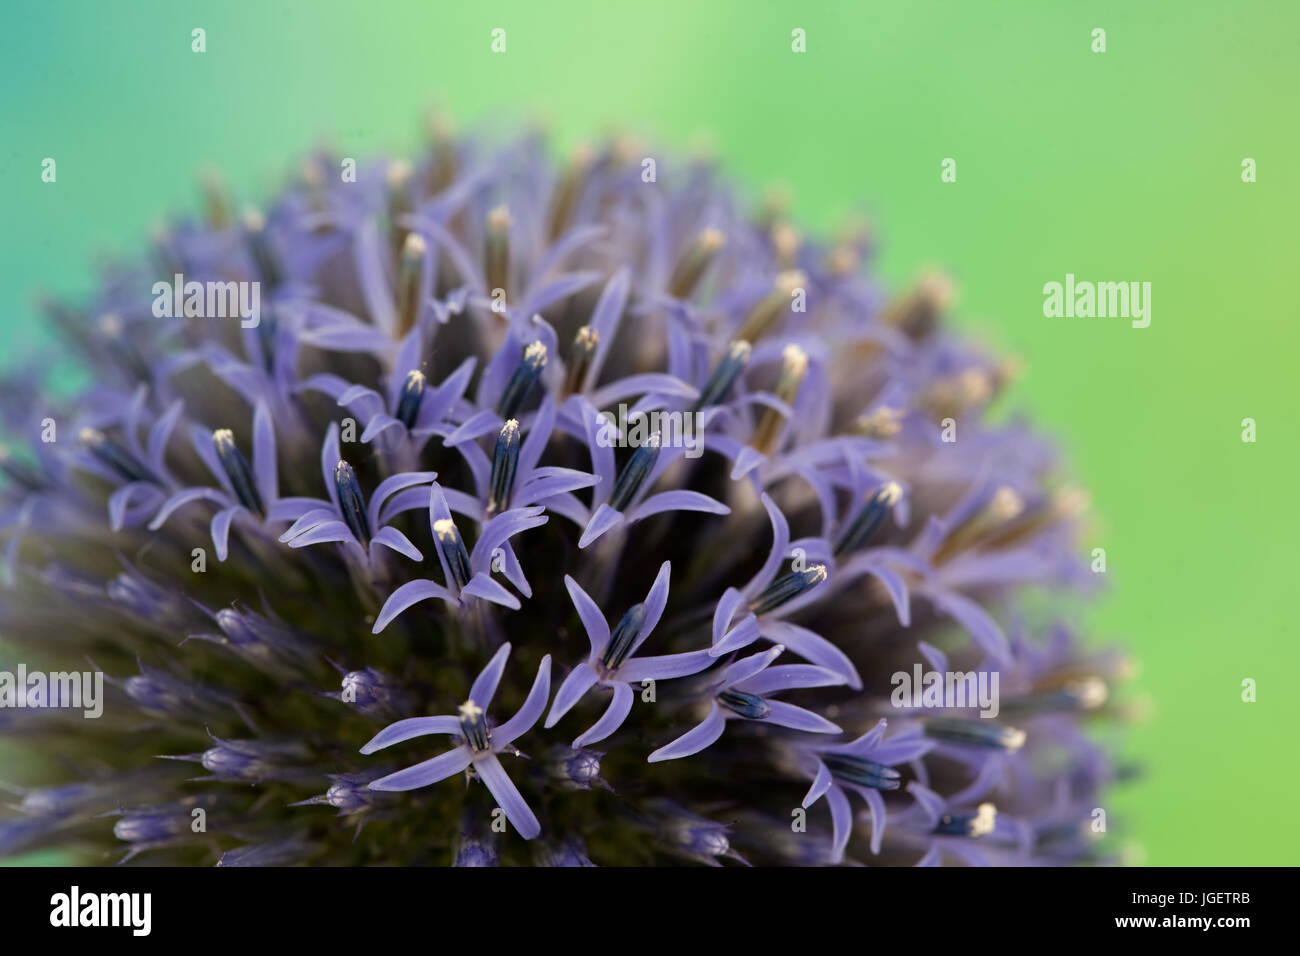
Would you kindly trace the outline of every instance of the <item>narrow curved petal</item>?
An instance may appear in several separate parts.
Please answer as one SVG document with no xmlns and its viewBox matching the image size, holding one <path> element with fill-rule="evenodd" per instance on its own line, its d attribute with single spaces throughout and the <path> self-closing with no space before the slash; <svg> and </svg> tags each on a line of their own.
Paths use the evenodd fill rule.
<svg viewBox="0 0 1300 956">
<path fill-rule="evenodd" d="M 516 496 L 515 505 L 522 506 L 543 502 L 553 496 L 593 486 L 597 480 L 596 476 L 574 469 L 549 466 L 535 469 L 521 486 Z"/>
<path fill-rule="evenodd" d="M 752 613 L 748 613 L 737 626 L 726 632 L 719 642 L 711 646 L 709 653 L 716 658 L 748 646 L 758 639 L 760 635 L 760 626 L 757 618 Z"/>
<path fill-rule="evenodd" d="M 463 361 L 457 369 L 444 379 L 431 394 L 427 394 L 421 405 L 417 421 L 417 430 L 430 428 L 439 423 L 445 416 L 450 408 L 461 398 L 477 364 L 477 357 L 471 357 Z"/>
<path fill-rule="evenodd" d="M 907 787 L 907 792 L 914 798 L 917 806 L 929 824 L 933 826 L 938 823 L 946 808 L 946 801 L 932 790 L 913 780 Z"/>
<path fill-rule="evenodd" d="M 872 825 L 872 831 L 870 841 L 870 849 L 873 854 L 879 853 L 886 825 L 886 810 L 883 798 L 878 791 L 870 788 L 859 788 L 861 793 L 869 808 Z"/>
<path fill-rule="evenodd" d="M 611 529 L 621 524 L 625 521 L 623 513 L 612 508 L 603 502 L 592 516 L 579 540 L 579 549 L 584 549 Z"/>
<path fill-rule="evenodd" d="M 466 769 L 471 764 L 471 756 L 465 747 L 458 747 L 453 750 L 371 782 L 367 787 L 372 790 L 389 791 L 404 791 L 424 787 L 448 778 Z"/>
<path fill-rule="evenodd" d="M 632 688 L 624 683 L 613 684 L 613 697 L 604 715 L 589 729 L 573 741 L 573 748 L 579 748 L 606 738 L 620 727 L 630 712 L 634 696 Z"/>
<path fill-rule="evenodd" d="M 936 844 L 931 844 L 923 856 L 914 866 L 920 868 L 926 868 L 937 867 L 942 864 L 942 855 Z"/>
<path fill-rule="evenodd" d="M 520 609 L 521 604 L 517 597 L 499 583 L 495 581 L 485 573 L 481 572 L 474 575 L 460 592 L 462 600 L 467 596 L 475 597 L 515 610 Z"/>
<path fill-rule="evenodd" d="M 890 766 L 906 763 L 925 755 L 938 745 L 937 741 L 927 738 L 919 732 L 902 734 L 889 740 L 884 741 L 872 748 L 870 760 Z"/>
<path fill-rule="evenodd" d="M 593 503 L 607 501 L 616 480 L 615 456 L 612 442 L 601 439 L 608 433 L 608 423 L 591 403 L 583 396 L 577 396 L 577 406 L 581 414 L 592 466 L 590 471 L 599 478 L 592 499 Z"/>
<path fill-rule="evenodd" d="M 512 537 L 525 531 L 539 527 L 550 520 L 539 506 L 531 508 L 513 508 L 493 518 L 482 527 L 479 538 L 475 543 L 470 556 L 470 567 L 477 571 L 487 570 L 490 566 L 493 552 Z"/>
<path fill-rule="evenodd" d="M 606 408 L 630 397 L 650 394 L 692 399 L 698 397 L 698 391 L 688 383 L 670 374 L 658 373 L 641 373 L 621 377 L 594 391 L 591 395 L 591 400 L 597 408 Z"/>
<path fill-rule="evenodd" d="M 816 772 L 810 787 L 801 804 L 803 808 L 808 808 L 824 795 L 831 786 L 832 782 L 831 772 L 824 762 L 818 759 Z"/>
<path fill-rule="evenodd" d="M 529 291 L 527 301 L 522 303 L 520 311 L 525 314 L 540 313 L 553 304 L 571 296 L 599 280 L 602 274 L 595 271 L 584 271 L 559 274 L 538 287 Z"/>
<path fill-rule="evenodd" d="M 618 668 L 618 679 L 634 684 L 647 680 L 666 680 L 698 673 L 708 667 L 715 659 L 708 650 L 631 659 Z"/>
<path fill-rule="evenodd" d="M 585 528 L 588 520 L 588 509 L 572 494 L 563 493 L 554 495 L 538 503 L 544 506 L 548 513 L 557 515 L 565 518 L 579 528 Z"/>
<path fill-rule="evenodd" d="M 612 345 L 621 319 L 623 315 L 631 285 L 631 269 L 624 265 L 613 274 L 603 289 L 591 314 L 590 324 L 598 336 L 596 350 L 591 362 L 585 382 L 581 383 L 584 388 L 599 380 L 605 359 Z"/>
<path fill-rule="evenodd" d="M 385 278 L 378 225 L 372 220 L 367 220 L 358 231 L 353 249 L 354 259 L 364 301 L 368 312 L 375 325 L 388 336 L 397 324 L 396 306 Z"/>
<path fill-rule="evenodd" d="M 780 701 L 767 700 L 769 711 L 768 715 L 762 719 L 767 722 L 794 729 L 814 733 L 841 733 L 842 728 L 817 714 L 803 708 Z"/>
<path fill-rule="evenodd" d="M 832 786 L 826 793 L 832 820 L 832 840 L 833 862 L 838 863 L 843 860 L 844 853 L 852 833 L 852 811 L 847 797 L 841 788 Z"/>
<path fill-rule="evenodd" d="M 166 474 L 165 453 L 173 430 L 183 409 L 183 402 L 177 398 L 169 406 L 165 413 L 155 421 L 149 432 L 147 450 L 147 460 L 151 468 L 160 475 Z"/>
<path fill-rule="evenodd" d="M 925 594 L 941 609 L 956 620 L 972 637 L 980 648 L 1003 664 L 1011 662 L 1009 644 L 1005 635 L 995 620 L 977 602 L 951 591 L 926 590 Z"/>
<path fill-rule="evenodd" d="M 359 545 L 347 524 L 338 520 L 324 522 L 314 526 L 303 532 L 286 542 L 290 548 L 301 548 L 316 544 L 339 542 L 351 542 Z"/>
<path fill-rule="evenodd" d="M 719 681 L 723 687 L 737 686 L 755 677 L 766 670 L 772 662 L 784 652 L 784 646 L 778 644 L 768 649 L 738 660 L 724 667 L 719 675 Z M 759 696 L 763 696 L 761 691 L 750 691 Z"/>
<path fill-rule="evenodd" d="M 476 758 L 474 762 L 475 769 L 511 823 L 522 838 L 530 840 L 535 838 L 541 833 L 541 825 L 511 780 L 495 754 L 486 754 Z"/>
<path fill-rule="evenodd" d="M 629 523 L 637 522 L 659 513 L 675 511 L 686 511 L 716 514 L 729 514 L 731 509 L 727 505 L 699 492 L 683 490 L 673 490 L 652 495 L 633 508 L 627 517 Z"/>
<path fill-rule="evenodd" d="M 146 510 L 152 505 L 157 505 L 162 492 L 156 486 L 149 482 L 136 481 L 125 485 L 115 490 L 109 497 L 108 506 L 111 530 L 120 531 L 127 520 L 128 512 Z M 133 510 L 132 500 L 138 500 Z"/>
<path fill-rule="evenodd" d="M 669 561 L 662 562 L 651 587 L 644 602 L 645 618 L 633 644 L 631 653 L 634 654 L 660 621 L 668 600 L 670 581 L 671 565 Z"/>
<path fill-rule="evenodd" d="M 532 589 L 525 575 L 512 546 L 507 542 L 501 545 L 502 565 L 500 569 L 505 578 L 526 598 L 532 598 Z"/>
<path fill-rule="evenodd" d="M 475 441 L 465 441 L 452 446 L 462 457 L 466 466 L 470 470 L 475 500 L 480 499 L 487 500 L 492 463 L 488 456 L 480 446 Z"/>
<path fill-rule="evenodd" d="M 894 606 L 900 625 L 904 627 L 910 626 L 910 596 L 906 583 L 898 573 L 884 564 L 882 560 L 874 555 L 865 555 L 852 560 L 840 568 L 837 583 L 842 584 L 863 574 L 869 574 L 878 579 L 889 595 Z"/>
<path fill-rule="evenodd" d="M 378 634 L 397 616 L 415 604 L 428 599 L 440 599 L 454 606 L 459 604 L 457 598 L 442 586 L 431 580 L 419 579 L 404 584 L 390 595 L 381 609 L 372 629 L 372 633 Z"/>
<path fill-rule="evenodd" d="M 511 650 L 511 645 L 508 641 L 500 647 L 475 680 L 470 690 L 468 699 L 484 710 L 488 708 L 494 696 Z"/>
<path fill-rule="evenodd" d="M 882 738 L 887 728 L 887 722 L 886 718 L 881 718 L 871 729 L 854 740 L 850 742 L 825 748 L 825 752 L 832 753 L 840 753 L 867 759 L 874 759 L 874 750 Z"/>
<path fill-rule="evenodd" d="M 652 763 L 682 758 L 702 751 L 719 739 L 723 732 L 726 722 L 715 700 L 705 720 L 675 740 L 651 753 L 646 761 Z"/>
<path fill-rule="evenodd" d="M 444 440 L 445 447 L 454 447 L 463 442 L 472 440 L 502 427 L 501 416 L 494 411 L 481 411 L 476 413 L 469 419 L 455 428 L 452 433 Z"/>
<path fill-rule="evenodd" d="M 748 445 L 742 445 L 738 449 L 730 476 L 733 481 L 741 479 L 760 466 L 768 460 L 767 456 Z"/>
<path fill-rule="evenodd" d="M 379 393 L 367 386 L 358 384 L 352 384 L 337 397 L 337 404 L 344 406 L 358 405 L 356 411 L 363 416 L 368 413 L 372 415 L 384 407 L 384 399 Z"/>
<path fill-rule="evenodd" d="M 339 514 L 331 508 L 327 507 L 310 509 L 300 515 L 286 531 L 280 536 L 279 541 L 285 543 L 305 532 L 322 524 L 339 519 Z"/>
<path fill-rule="evenodd" d="M 391 495 L 384 504 L 379 513 L 377 523 L 381 525 L 389 523 L 396 515 L 409 511 L 418 509 L 427 510 L 430 496 L 425 488 L 417 487 L 409 488 Z"/>
<path fill-rule="evenodd" d="M 324 499 L 299 497 L 286 497 L 277 500 L 269 506 L 267 517 L 268 522 L 295 522 L 307 513 L 319 509 L 325 509 L 332 515 L 330 502 Z"/>
<path fill-rule="evenodd" d="M 784 621 L 760 620 L 759 625 L 760 635 L 777 643 L 785 645 L 787 649 L 811 662 L 843 674 L 852 689 L 860 690 L 863 685 L 855 667 L 846 654 L 830 641 L 810 630 Z"/>
<path fill-rule="evenodd" d="M 842 685 L 847 683 L 846 677 L 837 671 L 814 665 L 781 665 L 768 668 L 756 676 L 735 682 L 733 686 L 748 693 L 764 696 L 784 690 L 791 689 Z"/>
<path fill-rule="evenodd" d="M 945 674 L 949 669 L 947 654 L 925 641 L 918 641 L 917 646 L 922 655 L 933 670 Z"/>
<path fill-rule="evenodd" d="M 322 477 L 329 498 L 335 509 L 339 509 L 338 495 L 334 475 L 337 463 L 340 459 L 339 442 L 339 429 L 337 423 L 331 421 L 322 445 L 321 459 Z"/>
<path fill-rule="evenodd" d="M 736 588 L 728 588 L 719 600 L 713 616 L 712 627 L 712 645 L 716 648 L 723 643 L 724 639 L 728 632 L 736 612 L 744 602 L 743 595 Z"/>
<path fill-rule="evenodd" d="M 451 715 L 434 716 L 409 718 L 397 721 L 383 729 L 361 748 L 360 752 L 367 755 L 412 738 L 433 734 L 456 734 L 460 732 L 460 724 L 458 718 Z"/>
<path fill-rule="evenodd" d="M 584 661 L 576 667 L 568 674 L 558 690 L 544 725 L 547 729 L 553 727 L 586 693 L 598 681 L 598 674 Z"/>
<path fill-rule="evenodd" d="M 381 545 L 406 556 L 416 561 L 423 561 L 423 556 L 419 549 L 401 532 L 390 526 L 384 526 L 371 539 L 371 545 Z"/>
<path fill-rule="evenodd" d="M 553 398 L 548 394 L 543 399 L 539 406 L 531 427 L 521 446 L 517 464 L 517 474 L 522 477 L 532 475 L 539 460 L 548 443 L 554 427 L 556 408 Z M 557 471 L 566 471 L 570 469 L 550 469 Z M 591 483 L 594 484 L 594 476 Z"/>
<path fill-rule="evenodd" d="M 242 506 L 232 506 L 218 511 L 213 517 L 211 523 L 211 534 L 218 561 L 225 561 L 228 553 L 228 537 L 231 524 L 236 514 L 241 510 Z"/>
<path fill-rule="evenodd" d="M 225 493 L 216 489 L 215 488 L 192 488 L 181 491 L 169 498 L 161 507 L 148 526 L 150 531 L 157 530 L 177 510 L 185 505 L 195 501 L 202 500 L 212 501 L 224 507 L 229 505 L 230 499 Z"/>
<path fill-rule="evenodd" d="M 277 454 L 274 427 L 269 409 L 264 401 L 258 400 L 253 419 L 253 472 L 263 502 L 270 503 L 278 499 L 278 475 L 276 458 Z"/>
<path fill-rule="evenodd" d="M 349 383 L 340 376 L 330 373 L 317 373 L 306 377 L 294 387 L 294 392 L 315 391 L 324 394 L 337 401 L 338 397 L 350 387 Z"/>
<path fill-rule="evenodd" d="M 380 482 L 371 495 L 367 508 L 368 516 L 371 527 L 378 527 L 385 523 L 379 519 L 384 504 L 393 494 L 408 488 L 433 481 L 438 477 L 436 472 L 427 471 L 423 472 L 411 472 L 391 476 Z"/>
<path fill-rule="evenodd" d="M 551 658 L 549 654 L 543 657 L 533 684 L 524 703 L 514 716 L 493 730 L 494 749 L 500 750 L 533 727 L 544 711 L 549 697 L 551 669 Z"/>
<path fill-rule="evenodd" d="M 783 560 L 789 544 L 789 527 L 784 515 L 768 494 L 764 493 L 761 499 L 771 522 L 773 534 L 772 546 L 762 567 L 742 590 L 744 597 L 751 600 L 775 578 Z"/>
<path fill-rule="evenodd" d="M 610 631 L 607 620 L 597 605 L 571 576 L 566 575 L 564 581 L 572 602 L 587 633 L 593 657 L 601 655 L 605 651 L 610 639 Z"/>
</svg>

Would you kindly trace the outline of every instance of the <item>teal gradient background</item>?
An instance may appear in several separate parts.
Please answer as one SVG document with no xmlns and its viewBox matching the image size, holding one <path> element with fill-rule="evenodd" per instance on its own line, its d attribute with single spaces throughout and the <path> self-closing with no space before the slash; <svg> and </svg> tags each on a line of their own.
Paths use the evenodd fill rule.
<svg viewBox="0 0 1300 956">
<path fill-rule="evenodd" d="M 833 228 L 846 210 L 866 210 L 881 237 L 880 271 L 898 289 L 929 264 L 949 270 L 961 291 L 955 319 L 973 335 L 1023 359 L 1026 371 L 1003 403 L 1058 436 L 1077 480 L 1092 491 L 1096 520 L 1088 545 L 1107 548 L 1109 593 L 1088 617 L 1095 635 L 1131 646 L 1151 714 L 1122 737 L 1123 753 L 1144 765 L 1144 776 L 1114 794 L 1110 826 L 1150 864 L 1296 864 L 1300 855 L 1300 816 L 1296 815 L 1299 633 L 1291 605 L 1297 572 L 1300 318 L 1294 287 L 1296 249 L 1300 6 L 1287 2 L 864 2 L 773 0 L 546 2 L 11 2 L 0 29 L 0 346 L 14 360 L 46 335 L 31 298 L 39 288 L 73 296 L 89 289 L 96 253 L 136 251 L 154 222 L 197 205 L 196 170 L 215 165 L 241 197 L 255 201 L 269 193 L 324 134 L 358 157 L 417 146 L 421 112 L 435 101 L 468 126 L 545 117 L 562 149 L 617 126 L 670 148 L 692 148 L 704 135 L 724 166 L 756 198 L 770 182 L 788 183 L 808 231 Z M 1152 282 L 1152 326 L 1133 330 L 1125 320 L 1044 318 L 1041 286 L 1070 272 L 1084 279 Z M 57 159 L 58 183 L 41 183 L 42 158 Z M 207 53 L 190 52 L 191 28 L 207 30 Z M 1258 161 L 1258 183 L 1241 182 L 1242 158 Z M 939 181 L 944 157 L 957 159 L 957 183 Z M 1240 441 L 1244 417 L 1258 422 L 1258 443 Z M 492 28 L 507 30 L 506 53 L 490 52 Z M 1242 679 L 1258 681 L 1258 702 L 1241 702 Z M 1107 30 L 1107 52 L 1090 52 L 1093 28 Z M 807 31 L 807 53 L 791 52 L 792 28 Z"/>
</svg>

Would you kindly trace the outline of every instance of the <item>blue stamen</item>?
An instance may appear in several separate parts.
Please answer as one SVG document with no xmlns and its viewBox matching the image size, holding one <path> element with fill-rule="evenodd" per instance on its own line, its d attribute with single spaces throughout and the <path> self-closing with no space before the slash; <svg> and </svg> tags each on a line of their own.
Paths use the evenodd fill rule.
<svg viewBox="0 0 1300 956">
<path fill-rule="evenodd" d="M 824 565 L 819 564 L 800 571 L 793 571 L 777 579 L 759 594 L 752 602 L 750 608 L 754 614 L 760 615 L 775 609 L 808 591 L 827 578 L 827 571 Z"/>
<path fill-rule="evenodd" d="M 644 444 L 638 447 L 620 473 L 617 478 L 608 503 L 611 508 L 618 511 L 624 511 L 645 481 L 657 461 L 659 453 L 659 438 L 657 434 Z"/>
<path fill-rule="evenodd" d="M 1062 687 L 1031 692 L 1003 701 L 1001 708 L 1003 713 L 1022 715 L 1050 713 L 1079 713 L 1093 710 L 1104 704 L 1108 696 L 1108 688 L 1105 682 L 1097 677 L 1088 677 L 1069 682 Z"/>
<path fill-rule="evenodd" d="M 740 340 L 731 342 L 726 354 L 719 362 L 711 374 L 694 406 L 695 411 L 718 404 L 724 399 L 747 365 L 751 352 L 751 346 L 747 341 Z"/>
<path fill-rule="evenodd" d="M 278 311 L 273 307 L 263 309 L 256 330 L 263 357 L 263 365 L 267 372 L 274 373 L 276 342 L 279 329 L 279 320 Z"/>
<path fill-rule="evenodd" d="M 452 519 L 441 519 L 433 523 L 433 531 L 443 546 L 442 550 L 447 563 L 451 582 L 458 590 L 462 589 L 469 583 L 471 572 L 468 552 L 458 529 Z"/>
<path fill-rule="evenodd" d="M 534 342 L 525 348 L 522 360 L 510 378 L 502 394 L 497 411 L 504 419 L 515 418 L 517 412 L 533 386 L 538 380 L 547 362 L 547 348 L 540 342 Z"/>
<path fill-rule="evenodd" d="M 427 249 L 427 242 L 419 235 L 413 232 L 407 234 L 403 243 L 398 270 L 397 325 L 396 331 L 399 336 L 404 336 L 413 326 L 420 310 L 419 291 L 424 259 Z"/>
<path fill-rule="evenodd" d="M 252 259 L 262 282 L 273 290 L 281 283 L 282 273 L 278 256 L 272 246 L 265 230 L 265 218 L 258 210 L 248 210 L 244 216 L 244 233 Z"/>
<path fill-rule="evenodd" d="M 246 459 L 235 443 L 232 432 L 228 429 L 219 429 L 213 433 L 214 449 L 237 497 L 241 504 L 260 515 L 265 515 L 264 506 L 251 469 Z"/>
<path fill-rule="evenodd" d="M 158 478 L 125 447 L 94 429 L 87 428 L 82 431 L 80 437 L 83 444 L 94 457 L 117 473 L 126 481 L 141 481 L 158 483 Z"/>
<path fill-rule="evenodd" d="M 857 550 L 866 544 L 883 523 L 888 513 L 901 497 L 901 489 L 895 482 L 889 482 L 870 497 L 857 515 L 844 530 L 835 549 L 836 555 Z"/>
<path fill-rule="evenodd" d="M 840 754 L 824 754 L 822 760 L 834 776 L 848 783 L 878 790 L 894 790 L 899 788 L 901 775 L 898 770 L 867 759 Z"/>
<path fill-rule="evenodd" d="M 13 482 L 29 491 L 37 491 L 46 487 L 46 481 L 36 470 L 21 460 L 14 458 L 6 446 L 0 444 L 0 468 Z"/>
<path fill-rule="evenodd" d="M 955 718 L 933 718 L 925 722 L 925 736 L 948 743 L 984 749 L 997 749 L 1007 751 L 1017 751 L 1025 741 L 1025 731 L 996 724 L 985 718 L 966 720 Z"/>
<path fill-rule="evenodd" d="M 771 708 L 767 701 L 760 696 L 732 689 L 728 689 L 717 695 L 718 702 L 740 716 L 750 719 L 761 720 L 769 715 Z"/>
<path fill-rule="evenodd" d="M 992 803 L 983 803 L 974 811 L 943 814 L 936 824 L 933 833 L 940 835 L 970 837 L 981 837 L 993 832 L 996 820 L 996 809 Z"/>
<path fill-rule="evenodd" d="M 588 324 L 578 329 L 575 335 L 572 353 L 566 375 L 565 390 L 567 395 L 582 391 L 586 377 L 599 342 L 599 333 Z"/>
<path fill-rule="evenodd" d="M 497 439 L 492 464 L 489 486 L 489 497 L 487 512 L 492 515 L 506 508 L 511 493 L 516 473 L 520 447 L 519 423 L 514 419 L 509 419 L 502 428 Z"/>
<path fill-rule="evenodd" d="M 487 726 L 485 713 L 472 699 L 459 706 L 459 720 L 463 735 L 467 743 L 473 751 L 478 752 L 488 751 L 490 744 L 491 734 Z"/>
<path fill-rule="evenodd" d="M 637 604 L 627 611 L 614 629 L 608 644 L 601 658 L 602 663 L 611 670 L 620 666 L 631 651 L 634 643 L 645 621 L 646 609 L 644 604 Z"/>
<path fill-rule="evenodd" d="M 395 416 L 409 430 L 413 428 L 417 419 L 426 385 L 426 378 L 418 369 L 408 372 L 399 395 Z"/>
<path fill-rule="evenodd" d="M 341 460 L 336 464 L 335 475 L 335 483 L 339 501 L 339 507 L 346 524 L 363 547 L 368 547 L 371 536 L 369 521 L 358 480 L 352 467 L 345 461 Z"/>
<path fill-rule="evenodd" d="M 668 283 L 668 292 L 677 299 L 689 298 L 713 261 L 726 242 L 726 235 L 718 228 L 710 227 L 704 229 L 684 252 L 675 266 Z"/>
</svg>

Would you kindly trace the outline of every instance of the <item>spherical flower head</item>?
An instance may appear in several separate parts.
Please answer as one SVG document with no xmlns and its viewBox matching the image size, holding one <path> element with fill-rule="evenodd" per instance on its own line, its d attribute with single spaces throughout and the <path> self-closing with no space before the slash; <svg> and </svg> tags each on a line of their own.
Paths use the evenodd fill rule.
<svg viewBox="0 0 1300 956">
<path fill-rule="evenodd" d="M 872 251 L 863 231 L 823 244 L 774 207 L 751 215 L 706 164 L 659 155 L 655 182 L 621 141 L 556 163 L 539 137 L 461 139 L 441 127 L 420 156 L 362 163 L 354 180 L 325 175 L 340 158 L 321 151 L 270 201 L 245 215 L 217 181 L 207 183 L 207 217 L 169 222 L 140 263 L 116 267 L 82 304 L 50 304 L 50 318 L 93 382 L 68 401 L 46 397 L 35 362 L 0 381 L 7 438 L 0 451 L 0 629 L 24 666 L 0 671 L 0 737 L 22 755 L 13 798 L 0 814 L 0 856 L 59 846 L 93 861 L 139 857 L 157 864 L 749 865 L 1110 862 L 1108 845 L 1078 836 L 1116 772 L 1083 723 L 1118 715 L 1122 657 L 1085 648 L 1064 623 L 1033 617 L 1019 598 L 1028 585 L 1056 596 L 1089 582 L 1074 539 L 1079 497 L 1062 489 L 1051 446 L 1022 425 L 998 425 L 984 413 L 1010 380 L 1005 367 L 947 329 L 952 284 L 934 276 L 891 300 L 863 269 Z M 916 668 L 949 687 L 1001 678 L 997 716 L 943 695 L 894 703 L 890 690 Z M 87 682 L 48 687 L 37 660 Z"/>
</svg>

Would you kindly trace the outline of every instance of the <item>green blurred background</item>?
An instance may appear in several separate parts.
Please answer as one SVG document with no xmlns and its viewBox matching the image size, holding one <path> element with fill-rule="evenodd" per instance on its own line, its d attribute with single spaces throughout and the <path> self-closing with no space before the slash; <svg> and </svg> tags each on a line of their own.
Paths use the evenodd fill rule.
<svg viewBox="0 0 1300 956">
<path fill-rule="evenodd" d="M 834 228 L 848 208 L 868 211 L 882 243 L 878 269 L 899 289 L 930 264 L 948 269 L 961 289 L 956 319 L 975 335 L 1025 360 L 1024 374 L 1005 401 L 1060 437 L 1073 473 L 1092 491 L 1097 521 L 1090 545 L 1107 548 L 1110 591 L 1089 619 L 1097 637 L 1127 641 L 1142 664 L 1137 684 L 1152 702 L 1150 718 L 1125 735 L 1124 752 L 1146 766 L 1143 778 L 1115 793 L 1109 822 L 1148 864 L 1295 864 L 1300 857 L 1300 817 L 1294 812 L 1300 696 L 1285 684 L 1300 666 L 1300 630 L 1285 614 L 1297 569 L 1300 327 L 1293 291 L 1296 249 L 1300 4 L 1276 2 L 819 2 L 804 0 L 434 2 L 37 2 L 8 0 L 0 33 L 0 346 L 12 360 L 46 334 L 31 298 L 41 288 L 74 295 L 88 289 L 97 252 L 136 250 L 153 222 L 198 205 L 195 171 L 212 163 L 242 196 L 264 197 L 325 134 L 356 156 L 415 146 L 423 109 L 437 101 L 461 124 L 545 116 L 563 147 L 619 126 L 676 149 L 707 141 L 752 196 L 785 182 L 808 230 Z M 1069 272 L 1086 279 L 1152 281 L 1152 326 L 1138 331 L 1122 320 L 1044 318 L 1042 285 Z M 42 158 L 57 159 L 57 184 L 40 182 Z M 191 53 L 191 28 L 207 30 L 207 53 Z M 944 157 L 957 159 L 957 183 L 939 181 Z M 1258 421 L 1258 443 L 1240 441 L 1244 417 Z M 1258 161 L 1258 182 L 1241 182 L 1242 158 Z M 1241 702 L 1241 681 L 1258 681 L 1258 702 Z M 489 50 L 494 27 L 506 29 L 506 53 Z M 807 53 L 791 52 L 793 28 L 806 30 Z M 1107 30 L 1107 52 L 1093 54 L 1091 31 Z"/>
</svg>

